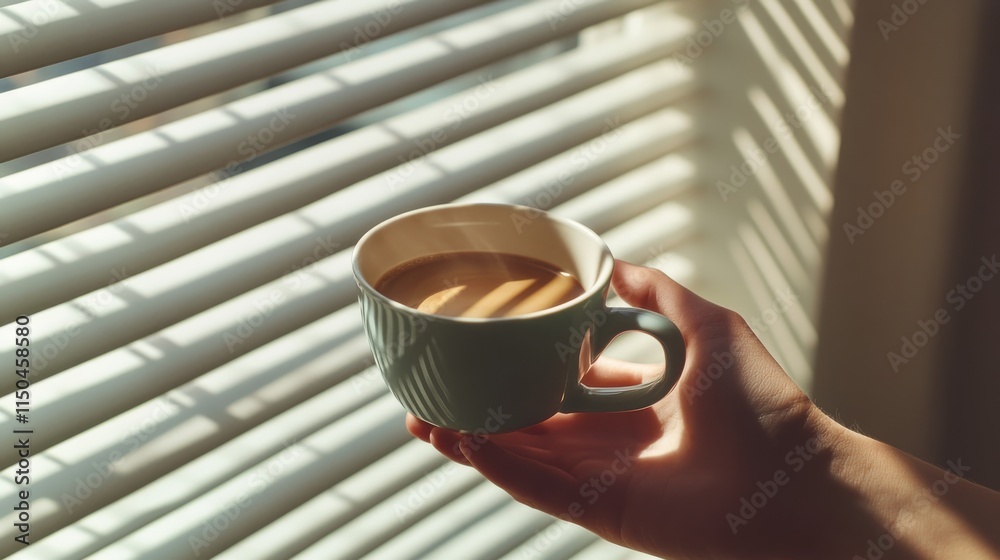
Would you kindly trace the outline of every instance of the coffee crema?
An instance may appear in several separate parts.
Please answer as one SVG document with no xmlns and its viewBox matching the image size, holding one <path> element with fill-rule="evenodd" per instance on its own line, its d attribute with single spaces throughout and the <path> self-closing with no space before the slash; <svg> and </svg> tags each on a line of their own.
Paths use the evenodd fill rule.
<svg viewBox="0 0 1000 560">
<path fill-rule="evenodd" d="M 469 251 L 436 254 L 408 261 L 386 272 L 372 285 L 376 290 L 391 299 L 422 312 L 445 316 L 475 318 L 493 318 L 518 316 L 548 309 L 570 301 L 584 293 L 581 283 L 570 274 L 549 263 L 528 257 L 503 253 Z"/>
</svg>

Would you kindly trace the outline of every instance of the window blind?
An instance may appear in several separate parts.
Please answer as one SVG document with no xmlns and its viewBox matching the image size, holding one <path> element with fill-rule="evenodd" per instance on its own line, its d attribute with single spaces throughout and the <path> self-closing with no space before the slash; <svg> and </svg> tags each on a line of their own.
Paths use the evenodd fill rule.
<svg viewBox="0 0 1000 560">
<path fill-rule="evenodd" d="M 182 0 L 168 4 L 146 0 L 121 0 L 116 2 L 78 3 L 73 4 L 59 1 L 14 3 L 0 10 L 0 75 L 9 76 L 183 28 L 212 21 L 217 18 L 276 3 L 280 0 L 252 0 L 209 2 L 194 0 Z"/>
<path fill-rule="evenodd" d="M 12 75 L 142 39 L 246 11 L 250 21 L 46 79 L 11 77 L 22 85 L 0 94 L 0 162 L 19 163 L 60 145 L 65 152 L 0 179 L 0 291 L 2 324 L 30 315 L 32 356 L 30 422 L 18 423 L 11 383 L 0 398 L 0 432 L 31 428 L 31 546 L 15 544 L 12 508 L 0 512 L 0 554 L 24 558 L 550 558 L 640 557 L 524 507 L 471 471 L 448 462 L 404 432 L 401 408 L 386 391 L 364 339 L 349 262 L 351 246 L 369 227 L 402 211 L 449 201 L 499 201 L 529 205 L 580 221 L 602 235 L 617 257 L 661 267 L 688 286 L 762 320 L 759 335 L 807 384 L 813 290 L 828 198 L 850 8 L 843 3 L 616 0 L 457 2 L 430 0 L 172 3 L 136 0 L 82 3 L 34 0 L 0 8 L 0 71 Z M 717 186 L 771 135 L 781 146 L 730 199 Z M 0 497 L 13 504 L 17 455 L 4 446 Z M 819 107 L 784 134 L 778 127 L 817 91 L 827 92 Z M 627 336 L 612 349 L 621 358 L 648 360 L 648 341 Z M 190 105 L 254 83 L 236 100 Z M 778 313 L 774 301 L 786 287 L 799 304 Z M 15 359 L 10 327 L 0 342 L 5 364 Z M 120 139 L 101 142 L 101 130 L 126 129 Z"/>
</svg>

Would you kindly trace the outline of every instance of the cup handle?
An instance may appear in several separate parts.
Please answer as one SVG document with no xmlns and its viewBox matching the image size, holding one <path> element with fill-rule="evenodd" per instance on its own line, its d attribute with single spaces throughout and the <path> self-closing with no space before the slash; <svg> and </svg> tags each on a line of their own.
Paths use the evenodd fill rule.
<svg viewBox="0 0 1000 560">
<path fill-rule="evenodd" d="M 615 337 L 627 331 L 638 331 L 646 333 L 655 338 L 663 347 L 666 363 L 664 373 L 656 379 L 636 386 L 616 387 L 587 387 L 578 380 L 569 384 L 560 412 L 610 412 L 636 410 L 650 406 L 662 399 L 675 384 L 683 369 L 685 358 L 685 347 L 682 335 L 674 323 L 665 316 L 647 310 L 632 308 L 605 308 L 607 321 L 594 331 L 592 356 L 595 360 Z"/>
</svg>

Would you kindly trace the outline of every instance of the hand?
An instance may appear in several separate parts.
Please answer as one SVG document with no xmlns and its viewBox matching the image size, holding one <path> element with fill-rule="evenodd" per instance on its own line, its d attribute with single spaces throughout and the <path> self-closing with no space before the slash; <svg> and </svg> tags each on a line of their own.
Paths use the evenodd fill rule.
<svg viewBox="0 0 1000 560">
<path fill-rule="evenodd" d="M 561 414 L 521 432 L 491 436 L 480 442 L 408 417 L 410 431 L 456 461 L 469 464 L 521 502 L 545 512 L 574 521 L 613 542 L 654 554 L 687 557 L 726 556 L 756 548 L 763 553 L 767 543 L 753 542 L 770 536 L 763 519 L 739 520 L 735 535 L 726 514 L 740 515 L 741 498 L 751 496 L 758 481 L 771 480 L 776 469 L 792 470 L 785 456 L 817 435 L 811 402 L 782 371 L 738 315 L 702 299 L 659 272 L 618 261 L 613 280 L 614 289 L 628 304 L 662 313 L 673 320 L 685 337 L 688 357 L 683 374 L 669 395 L 651 408 L 632 412 L 595 414 Z M 645 367 L 601 358 L 583 380 L 590 386 L 612 386 L 638 383 Z"/>
<path fill-rule="evenodd" d="M 890 513 L 876 517 L 856 486 L 844 481 L 860 478 L 849 471 L 860 464 L 872 469 L 863 438 L 831 421 L 798 389 L 737 314 L 706 301 L 659 272 L 618 261 L 613 279 L 614 290 L 629 304 L 662 313 L 675 322 L 686 340 L 687 362 L 677 385 L 662 401 L 647 409 L 624 413 L 559 414 L 543 423 L 514 433 L 469 437 L 407 417 L 409 431 L 455 461 L 471 466 L 522 503 L 580 525 L 613 542 L 648 553 L 671 558 L 839 558 L 864 557 L 866 539 L 881 536 Z M 601 358 L 583 380 L 590 386 L 617 386 L 638 383 L 646 367 Z"/>
</svg>

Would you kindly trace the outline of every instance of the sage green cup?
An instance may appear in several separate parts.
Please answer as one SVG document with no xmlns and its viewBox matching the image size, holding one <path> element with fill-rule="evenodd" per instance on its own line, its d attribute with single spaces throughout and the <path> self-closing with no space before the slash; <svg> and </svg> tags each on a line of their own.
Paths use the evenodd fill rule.
<svg viewBox="0 0 1000 560">
<path fill-rule="evenodd" d="M 630 411 L 647 407 L 662 399 L 678 380 L 686 356 L 682 336 L 672 321 L 658 313 L 632 308 L 610 308 L 605 304 L 615 260 L 603 240 L 584 225 L 527 207 L 497 204 L 456 204 L 429 207 L 399 215 L 376 226 L 360 239 L 353 252 L 353 271 L 360 290 L 359 298 L 365 331 L 376 362 L 390 390 L 406 410 L 430 424 L 462 432 L 506 433 L 541 422 L 558 413 Z M 373 287 L 382 274 L 407 261 L 435 254 L 470 251 L 502 252 L 542 260 L 574 275 L 586 291 L 571 301 L 538 312 L 503 318 L 467 318 L 430 315 L 387 298 Z M 580 383 L 583 375 L 612 340 L 625 331 L 642 331 L 661 343 L 666 357 L 665 371 L 654 380 L 633 386 L 592 388 Z"/>
</svg>

